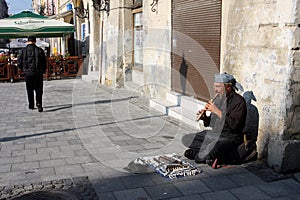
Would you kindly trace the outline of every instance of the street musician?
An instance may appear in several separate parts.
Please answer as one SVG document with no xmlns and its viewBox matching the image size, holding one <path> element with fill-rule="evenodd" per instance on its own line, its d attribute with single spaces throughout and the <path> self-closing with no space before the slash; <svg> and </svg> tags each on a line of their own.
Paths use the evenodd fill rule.
<svg viewBox="0 0 300 200">
<path fill-rule="evenodd" d="M 185 157 L 193 160 L 197 163 L 206 163 L 215 168 L 220 164 L 226 164 L 238 160 L 238 154 L 237 150 L 239 145 L 243 143 L 243 135 L 242 131 L 244 127 L 247 113 L 246 103 L 243 97 L 236 92 L 237 89 L 243 91 L 242 87 L 231 74 L 223 73 L 221 74 L 215 74 L 214 85 L 214 90 L 216 94 L 215 98 L 207 103 L 204 108 L 198 112 L 198 119 L 203 120 L 204 126 L 211 126 L 213 130 L 206 130 L 198 133 L 188 134 L 182 137 L 182 143 L 189 148 L 184 153 Z"/>
</svg>

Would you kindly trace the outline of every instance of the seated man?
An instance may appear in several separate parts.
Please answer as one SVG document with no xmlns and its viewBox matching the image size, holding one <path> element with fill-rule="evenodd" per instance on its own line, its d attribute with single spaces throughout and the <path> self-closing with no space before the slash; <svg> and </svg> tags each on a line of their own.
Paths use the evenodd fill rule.
<svg viewBox="0 0 300 200">
<path fill-rule="evenodd" d="M 215 100 L 206 104 L 204 109 L 198 112 L 204 112 L 200 119 L 203 120 L 205 126 L 210 126 L 213 130 L 204 131 L 194 134 L 185 135 L 182 139 L 183 144 L 190 148 L 185 151 L 185 156 L 190 159 L 195 159 L 195 163 L 207 163 L 215 166 L 219 163 L 228 163 L 238 159 L 238 154 L 237 149 L 239 145 L 243 143 L 243 136 L 242 131 L 244 127 L 247 113 L 246 103 L 243 97 L 236 93 L 237 89 L 243 90 L 242 86 L 238 83 L 232 75 L 224 73 L 225 74 L 216 74 L 214 82 L 214 90 L 217 96 Z M 206 115 L 208 110 L 210 113 L 209 117 Z"/>
</svg>

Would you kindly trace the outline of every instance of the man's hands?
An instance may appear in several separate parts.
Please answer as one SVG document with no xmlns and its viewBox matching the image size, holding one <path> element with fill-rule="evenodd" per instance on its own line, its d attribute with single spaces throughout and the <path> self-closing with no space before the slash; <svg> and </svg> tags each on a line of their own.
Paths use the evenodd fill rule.
<svg viewBox="0 0 300 200">
<path fill-rule="evenodd" d="M 204 106 L 206 107 L 202 110 L 198 112 L 204 111 L 207 112 L 205 111 L 209 111 L 214 114 L 218 116 L 219 119 L 223 118 L 222 117 L 222 113 L 220 109 L 218 109 L 218 108 L 214 103 L 210 102 L 209 102 Z M 206 116 L 205 114 L 199 119 L 203 118 L 207 117 Z M 203 120 L 205 119 L 201 119 Z"/>
</svg>

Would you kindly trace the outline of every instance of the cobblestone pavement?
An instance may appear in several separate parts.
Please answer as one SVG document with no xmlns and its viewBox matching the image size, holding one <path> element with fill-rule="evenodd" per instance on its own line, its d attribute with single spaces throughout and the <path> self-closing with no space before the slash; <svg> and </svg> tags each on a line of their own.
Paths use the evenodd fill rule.
<svg viewBox="0 0 300 200">
<path fill-rule="evenodd" d="M 28 109 L 27 100 L 24 83 L 1 83 L 1 91 L 0 107 L 1 111 L 0 132 L 0 199 L 7 199 L 30 192 L 39 190 L 60 189 L 74 191 L 80 194 L 82 199 L 156 199 L 300 199 L 300 173 L 290 174 L 282 174 L 274 172 L 259 162 L 254 162 L 239 166 L 214 170 L 204 164 L 196 165 L 203 171 L 200 175 L 170 180 L 162 177 L 155 173 L 133 175 L 122 169 L 131 161 L 142 156 L 176 153 L 180 155 L 184 152 L 185 148 L 181 143 L 181 137 L 185 134 L 198 131 L 176 120 L 150 109 L 148 99 L 140 96 L 135 92 L 124 89 L 114 89 L 99 85 L 84 82 L 78 79 L 44 81 L 44 113 Z"/>
</svg>

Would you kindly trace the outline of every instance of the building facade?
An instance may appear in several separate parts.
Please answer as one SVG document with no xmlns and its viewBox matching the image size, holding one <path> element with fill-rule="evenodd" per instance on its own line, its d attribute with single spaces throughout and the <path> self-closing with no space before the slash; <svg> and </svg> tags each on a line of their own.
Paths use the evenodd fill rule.
<svg viewBox="0 0 300 200">
<path fill-rule="evenodd" d="M 286 171 L 300 168 L 299 155 L 300 144 L 299 85 L 299 12 L 300 0 L 271 0 L 249 1 L 231 0 L 227 1 L 213 0 L 187 1 L 158 1 L 154 0 L 134 1 L 119 0 L 110 2 L 110 12 L 101 12 L 101 27 L 103 40 L 101 48 L 101 72 L 98 79 L 101 83 L 117 87 L 121 87 L 133 82 L 138 83 L 140 92 L 153 98 L 165 98 L 168 92 L 172 91 L 204 101 L 211 97 L 213 92 L 211 88 L 214 73 L 221 71 L 233 74 L 241 83 L 246 91 L 252 91 L 258 100 L 253 104 L 258 108 L 259 118 L 258 149 L 260 158 L 266 158 L 270 166 L 282 171 Z"/>
<path fill-rule="evenodd" d="M 242 85 L 246 91 L 252 91 L 257 101 L 252 103 L 258 109 L 259 115 L 258 146 L 259 158 L 265 158 L 270 166 L 281 171 L 300 169 L 300 114 L 299 106 L 300 92 L 299 85 L 300 69 L 299 65 L 300 53 L 299 49 L 300 37 L 299 27 L 300 7 L 300 0 L 265 0 L 251 1 L 231 0 L 226 1 L 216 0 L 176 0 L 170 1 L 149 0 L 72 0 L 73 21 L 76 27 L 75 41 L 85 42 L 87 51 L 87 75 L 82 78 L 115 87 L 128 87 L 136 84 L 136 89 L 143 94 L 155 99 L 166 99 L 170 91 L 179 94 L 184 102 L 195 102 L 204 103 L 213 96 L 212 86 L 214 74 L 220 72 L 227 72 L 233 74 Z M 58 5 L 62 8 L 71 1 L 60 0 Z M 185 112 L 185 107 L 180 107 L 181 114 Z M 64 13 L 61 8 L 56 15 Z M 85 12 L 89 15 L 79 17 Z"/>
</svg>

